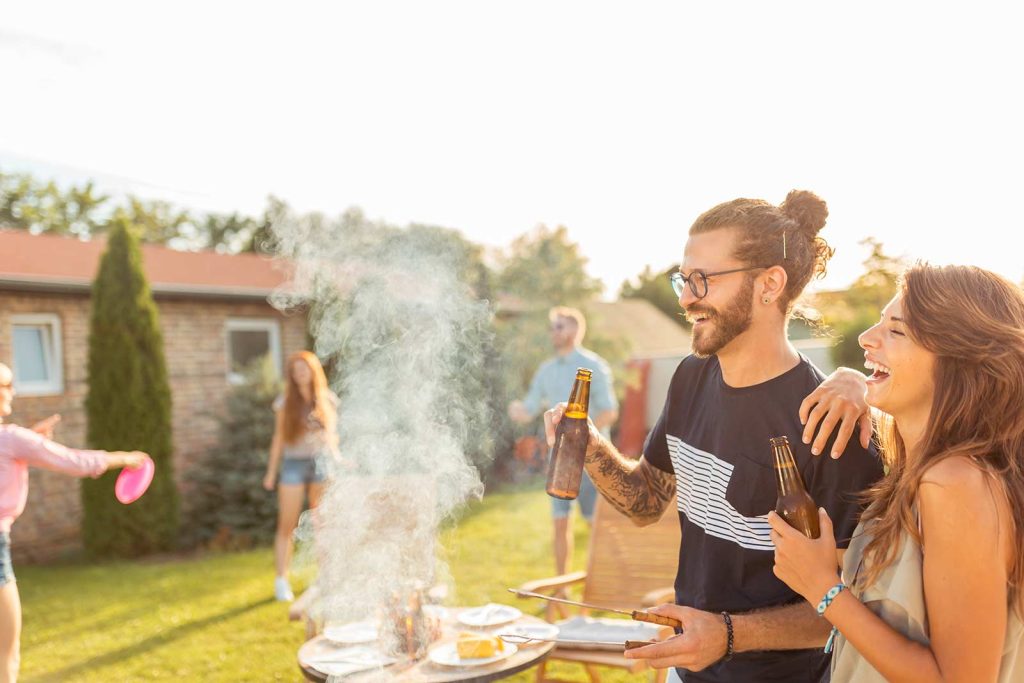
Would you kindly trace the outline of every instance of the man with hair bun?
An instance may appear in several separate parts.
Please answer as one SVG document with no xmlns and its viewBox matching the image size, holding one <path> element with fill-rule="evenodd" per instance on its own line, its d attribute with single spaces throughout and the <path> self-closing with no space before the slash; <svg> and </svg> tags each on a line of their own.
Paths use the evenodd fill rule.
<svg viewBox="0 0 1024 683">
<path fill-rule="evenodd" d="M 808 492 L 833 518 L 841 549 L 847 544 L 861 511 L 858 494 L 882 476 L 881 464 L 870 446 L 871 429 L 864 399 L 864 382 L 856 371 L 840 370 L 828 379 L 787 340 L 787 326 L 796 301 L 812 277 L 824 275 L 832 250 L 819 235 L 828 215 L 826 204 L 810 191 L 792 191 L 778 207 L 764 200 L 738 199 L 721 204 L 700 215 L 690 229 L 680 269 L 670 279 L 692 329 L 692 354 L 680 363 L 671 382 L 662 415 L 648 437 L 640 460 L 626 459 L 592 426 L 585 467 L 599 490 L 612 505 L 641 525 L 657 522 L 674 498 L 682 530 L 675 604 L 658 606 L 653 612 L 681 620 L 682 632 L 659 643 L 627 652 L 626 657 L 644 659 L 657 668 L 674 666 L 683 681 L 818 681 L 828 674 L 828 657 L 823 651 L 830 629 L 811 606 L 773 574 L 774 550 L 767 515 L 776 505 L 776 488 L 769 438 L 788 435 Z M 564 403 L 545 413 L 548 442 L 564 411 Z M 860 440 L 845 446 L 858 426 Z M 832 458 L 815 457 L 828 450 Z"/>
</svg>

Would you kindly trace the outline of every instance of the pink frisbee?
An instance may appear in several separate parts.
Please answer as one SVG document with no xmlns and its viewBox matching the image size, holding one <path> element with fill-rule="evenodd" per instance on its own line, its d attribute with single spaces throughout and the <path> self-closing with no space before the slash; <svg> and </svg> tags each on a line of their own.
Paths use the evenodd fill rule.
<svg viewBox="0 0 1024 683">
<path fill-rule="evenodd" d="M 124 504 L 129 504 L 137 500 L 145 493 L 153 479 L 155 468 L 154 463 L 151 458 L 147 457 L 141 466 L 135 469 L 125 468 L 121 471 L 115 483 L 115 495 L 118 501 Z"/>
</svg>

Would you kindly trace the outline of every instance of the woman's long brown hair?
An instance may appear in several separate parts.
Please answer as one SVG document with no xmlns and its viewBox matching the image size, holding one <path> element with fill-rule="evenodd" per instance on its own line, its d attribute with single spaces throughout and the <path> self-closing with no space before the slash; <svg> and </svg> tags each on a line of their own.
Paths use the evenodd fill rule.
<svg viewBox="0 0 1024 683">
<path fill-rule="evenodd" d="M 872 539 L 866 546 L 863 585 L 870 585 L 895 558 L 904 532 L 921 541 L 914 507 L 923 474 L 936 463 L 951 457 L 965 457 L 991 475 L 993 496 L 1005 496 L 1012 516 L 1014 547 L 1024 547 L 1024 293 L 1016 284 L 977 267 L 916 265 L 904 273 L 900 287 L 905 324 L 912 340 L 937 356 L 934 369 L 935 392 L 920 457 L 908 463 L 905 445 L 892 418 L 885 415 L 877 427 L 888 474 L 869 494 L 869 505 L 862 519 L 873 520 Z M 1024 560 L 1016 552 L 1009 571 L 1010 596 L 1019 614 L 1024 615 Z"/>
<path fill-rule="evenodd" d="M 305 434 L 307 427 L 307 414 L 319 422 L 329 437 L 335 433 L 336 409 L 329 397 L 329 389 L 323 368 L 317 357 L 309 351 L 298 351 L 290 356 L 287 362 L 283 430 L 282 436 L 285 443 L 295 443 Z M 297 361 L 303 361 L 310 370 L 312 378 L 311 383 L 311 403 L 306 403 L 294 377 L 293 368 Z"/>
</svg>

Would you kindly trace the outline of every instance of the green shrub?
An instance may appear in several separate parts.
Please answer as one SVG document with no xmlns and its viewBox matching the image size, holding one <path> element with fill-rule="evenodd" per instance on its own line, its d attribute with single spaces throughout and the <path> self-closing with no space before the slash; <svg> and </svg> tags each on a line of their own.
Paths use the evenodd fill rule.
<svg viewBox="0 0 1024 683">
<path fill-rule="evenodd" d="M 122 214 L 112 219 L 108 244 L 93 285 L 89 341 L 88 394 L 85 403 L 88 422 L 87 440 L 92 448 L 108 450 L 139 450 L 147 452 L 154 460 L 156 470 L 153 482 L 144 497 L 127 506 L 117 502 L 113 490 L 118 471 L 111 471 L 96 479 L 82 480 L 83 520 L 83 539 L 88 555 L 132 556 L 174 548 L 178 533 L 178 495 L 173 475 L 172 456 L 171 399 L 157 309 L 143 270 L 138 238 Z"/>
<path fill-rule="evenodd" d="M 262 488 L 275 421 L 272 405 L 281 388 L 269 356 L 254 363 L 244 374 L 245 381 L 230 392 L 217 446 L 189 468 L 184 486 L 190 503 L 186 511 L 186 523 L 183 529 L 183 541 L 188 545 L 221 548 L 242 548 L 255 544 L 268 542 L 273 538 L 276 522 L 276 495 Z"/>
</svg>

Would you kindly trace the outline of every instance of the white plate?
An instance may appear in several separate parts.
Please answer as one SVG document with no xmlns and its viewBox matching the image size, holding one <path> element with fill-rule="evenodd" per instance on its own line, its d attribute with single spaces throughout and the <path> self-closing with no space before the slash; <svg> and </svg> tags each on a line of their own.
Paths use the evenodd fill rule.
<svg viewBox="0 0 1024 683">
<path fill-rule="evenodd" d="M 456 642 L 448 642 L 431 649 L 428 654 L 429 659 L 437 664 L 454 667 L 468 667 L 481 666 L 502 660 L 516 653 L 518 649 L 516 645 L 504 643 L 504 650 L 493 657 L 483 658 L 462 658 L 458 657 Z"/>
<path fill-rule="evenodd" d="M 342 644 L 359 644 L 375 642 L 378 638 L 377 623 L 374 619 L 340 624 L 332 624 L 325 627 L 323 633 L 324 637 L 331 642 Z"/>
<path fill-rule="evenodd" d="M 558 638 L 559 630 L 555 624 L 533 624 L 516 624 L 508 626 L 500 630 L 499 636 L 503 635 L 516 636 L 524 638 L 537 638 L 547 640 Z M 529 641 L 523 642 L 515 639 L 511 639 L 505 642 L 515 643 L 521 646 L 529 646 L 542 644 L 541 641 Z"/>
<path fill-rule="evenodd" d="M 306 658 L 303 663 L 329 676 L 343 676 L 357 672 L 385 667 L 396 662 L 395 658 L 381 653 L 374 647 L 362 645 L 321 651 L 315 655 Z"/>
<path fill-rule="evenodd" d="M 522 613 L 519 609 L 506 605 L 491 603 L 485 606 L 468 609 L 458 614 L 457 620 L 464 625 L 476 627 L 487 627 L 507 623 L 521 617 Z"/>
</svg>

